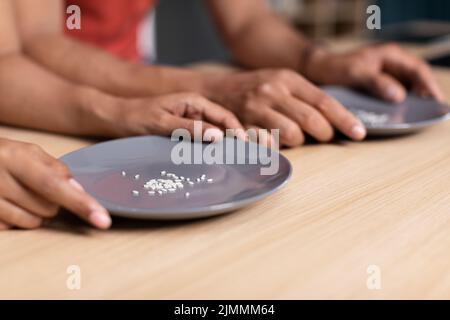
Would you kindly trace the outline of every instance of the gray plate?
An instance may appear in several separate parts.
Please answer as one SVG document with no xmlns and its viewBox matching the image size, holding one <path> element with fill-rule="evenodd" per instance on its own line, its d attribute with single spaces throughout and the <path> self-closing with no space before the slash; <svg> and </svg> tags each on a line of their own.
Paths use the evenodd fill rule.
<svg viewBox="0 0 450 320">
<path fill-rule="evenodd" d="M 240 145 L 245 147 L 245 164 L 173 164 L 171 160 L 171 150 L 178 143 L 164 137 L 148 136 L 115 140 L 97 144 L 68 154 L 60 159 L 68 165 L 76 180 L 108 210 L 111 214 L 130 218 L 167 220 L 174 219 L 190 219 L 211 216 L 235 210 L 268 196 L 283 186 L 289 179 L 292 169 L 288 160 L 279 154 L 279 169 L 275 175 L 261 175 L 260 169 L 268 166 L 261 162 L 249 165 L 250 159 L 255 159 L 256 152 L 250 150 L 249 146 L 255 144 L 239 141 Z M 162 170 L 184 177 L 196 178 L 204 174 L 213 179 L 212 183 L 197 183 L 193 186 L 185 185 L 183 189 L 172 193 L 150 196 L 143 187 L 144 183 L 152 178 L 159 178 Z M 207 144 L 182 142 L 190 148 L 195 146 L 204 151 Z M 270 155 L 267 149 L 259 147 L 263 154 Z M 139 196 L 132 196 L 132 190 L 140 191 Z M 225 158 L 229 149 L 225 149 L 223 154 Z M 135 174 L 141 175 L 138 180 L 134 179 Z M 126 177 L 122 176 L 122 171 L 127 172 Z M 190 193 L 189 199 L 185 195 L 186 191 Z"/>
<path fill-rule="evenodd" d="M 449 119 L 450 107 L 430 99 L 420 98 L 412 94 L 408 95 L 405 101 L 399 104 L 388 103 L 365 94 L 348 88 L 329 86 L 322 87 L 325 92 L 340 102 L 363 122 L 367 129 L 368 135 L 391 135 L 408 133 L 419 130 L 441 121 Z"/>
</svg>

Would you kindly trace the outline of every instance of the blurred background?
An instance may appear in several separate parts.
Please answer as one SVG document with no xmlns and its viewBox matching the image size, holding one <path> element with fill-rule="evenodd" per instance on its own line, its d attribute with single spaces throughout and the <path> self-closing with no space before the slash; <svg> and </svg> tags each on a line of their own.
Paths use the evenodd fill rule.
<svg viewBox="0 0 450 320">
<path fill-rule="evenodd" d="M 426 43 L 450 40 L 450 0 L 409 0 L 405 1 L 377 0 L 268 0 L 272 7 L 287 20 L 310 37 L 320 41 L 346 37 L 369 38 L 375 40 L 389 40 L 416 43 Z M 178 65 L 208 60 L 229 62 L 229 54 L 218 36 L 205 8 L 204 0 L 160 0 L 156 10 L 156 41 L 157 55 L 159 63 Z M 372 4 L 380 6 L 382 28 L 379 32 L 366 29 L 367 7 Z"/>
</svg>

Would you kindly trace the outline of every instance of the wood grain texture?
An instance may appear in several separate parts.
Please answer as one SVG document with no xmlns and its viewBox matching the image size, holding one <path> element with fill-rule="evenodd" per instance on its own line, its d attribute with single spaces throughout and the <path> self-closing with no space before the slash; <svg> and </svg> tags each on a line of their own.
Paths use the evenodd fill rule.
<svg viewBox="0 0 450 320">
<path fill-rule="evenodd" d="M 254 299 L 343 298 L 359 299 L 402 298 L 450 298 L 450 154 L 450 123 L 446 122 L 414 135 L 382 140 L 369 140 L 362 143 L 347 142 L 325 145 L 311 145 L 284 151 L 294 166 L 294 175 L 287 187 L 269 198 L 253 206 L 228 215 L 198 221 L 179 223 L 144 222 L 115 219 L 113 229 L 106 232 L 93 230 L 71 216 L 63 216 L 37 231 L 8 231 L 0 233 L 0 298 L 134 298 L 183 299 L 250 298 Z M 11 128 L 0 127 L 0 136 L 37 143 L 57 157 L 91 143 L 83 140 Z M 70 265 L 80 265 L 82 274 L 82 288 L 76 292 L 66 289 L 66 268 Z M 368 265 L 378 265 L 381 271 L 381 290 L 369 290 L 366 285 Z M 450 71 L 436 70 L 436 74 L 450 97 Z"/>
</svg>

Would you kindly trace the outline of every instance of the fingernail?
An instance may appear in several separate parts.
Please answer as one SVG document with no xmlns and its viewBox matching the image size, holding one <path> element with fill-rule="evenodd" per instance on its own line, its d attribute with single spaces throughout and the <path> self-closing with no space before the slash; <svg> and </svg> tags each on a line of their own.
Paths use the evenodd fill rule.
<svg viewBox="0 0 450 320">
<path fill-rule="evenodd" d="M 89 221 L 95 226 L 101 229 L 107 229 L 111 226 L 112 222 L 111 218 L 107 212 L 101 209 L 99 209 L 92 211 L 92 212 L 89 216 Z"/>
<path fill-rule="evenodd" d="M 385 95 L 386 93 L 386 98 L 392 101 L 399 102 L 402 100 L 402 96 L 400 92 L 394 87 L 388 87 L 386 90 Z"/>
<path fill-rule="evenodd" d="M 75 188 L 81 191 L 85 191 L 84 189 L 75 179 L 71 178 L 69 181 L 70 184 Z"/>
<path fill-rule="evenodd" d="M 392 87 L 388 87 L 386 90 L 386 97 L 391 98 L 389 99 L 393 99 L 395 98 L 397 94 L 395 89 Z"/>
<path fill-rule="evenodd" d="M 365 127 L 359 124 L 357 124 L 352 127 L 351 131 L 353 139 L 360 140 L 364 139 L 366 135 L 366 131 Z"/>
<path fill-rule="evenodd" d="M 223 138 L 223 132 L 220 130 L 215 128 L 211 128 L 206 130 L 203 137 L 204 141 L 208 141 L 215 142 L 221 141 Z"/>
</svg>

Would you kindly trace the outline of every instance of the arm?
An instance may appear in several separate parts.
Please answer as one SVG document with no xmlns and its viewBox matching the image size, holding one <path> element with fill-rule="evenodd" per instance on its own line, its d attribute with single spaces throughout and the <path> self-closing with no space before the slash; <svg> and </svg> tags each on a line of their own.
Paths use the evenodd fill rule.
<svg viewBox="0 0 450 320">
<path fill-rule="evenodd" d="M 0 55 L 3 55 L 20 51 L 21 46 L 17 32 L 15 27 L 14 14 L 13 6 L 9 0 L 5 1 L 0 1 Z"/>
<path fill-rule="evenodd" d="M 7 124 L 74 135 L 91 136 L 116 137 L 134 135 L 157 134 L 169 135 L 173 130 L 179 127 L 187 127 L 193 131 L 194 119 L 205 120 L 203 129 L 241 128 L 240 124 L 230 112 L 195 94 L 178 94 L 152 98 L 128 99 L 111 95 L 85 85 L 76 84 L 63 78 L 44 68 L 21 53 L 19 44 L 17 40 L 4 48 L 6 53 L 0 56 L 0 122 Z M 7 27 L 1 29 L 0 33 L 8 34 L 13 39 L 18 39 L 15 25 L 11 22 Z M 46 33 L 45 24 L 43 29 L 37 29 L 38 32 Z M 39 14 L 40 7 L 34 8 Z M 13 15 L 5 11 L 5 16 Z M 66 61 L 61 56 L 59 60 Z M 31 16 L 28 22 L 33 20 Z M 86 72 L 91 74 L 96 72 Z"/>
<path fill-rule="evenodd" d="M 304 132 L 321 141 L 329 141 L 333 135 L 333 127 L 337 128 L 353 139 L 360 140 L 364 138 L 365 131 L 360 122 L 338 102 L 325 96 L 322 92 L 300 76 L 287 70 L 267 70 L 243 73 L 199 73 L 181 69 L 158 66 L 145 66 L 121 61 L 102 51 L 66 37 L 62 33 L 61 16 L 63 12 L 60 0 L 16 0 L 21 36 L 24 41 L 25 52 L 38 64 L 71 81 L 96 88 L 106 92 L 124 97 L 162 94 L 184 90 L 192 90 L 205 96 L 234 112 L 244 124 L 271 129 L 280 129 L 281 143 L 290 146 L 298 145 L 304 142 Z M 132 101 L 131 105 L 139 104 L 139 107 L 129 107 L 127 112 L 122 114 L 133 121 L 120 121 L 120 123 L 135 123 L 126 129 L 139 134 L 161 130 L 159 118 L 144 103 Z M 299 37 L 283 24 L 279 24 L 282 32 L 287 32 L 293 37 Z M 172 118 L 159 116 L 168 123 L 164 128 L 176 125 Z M 180 105 L 182 114 L 189 114 L 186 103 Z M 203 111 L 211 108 L 202 100 L 199 105 Z M 180 108 L 171 108 L 171 115 Z M 157 105 L 162 105 L 161 101 L 152 101 Z M 286 60 L 290 60 L 291 55 L 285 54 Z M 271 46 L 265 45 L 266 50 Z"/>
<path fill-rule="evenodd" d="M 14 13 L 12 2 L 3 0 L 0 5 L 0 121 L 7 124 L 23 126 L 66 133 L 91 134 L 89 127 L 99 125 L 102 129 L 102 124 L 93 117 L 87 118 L 86 114 L 90 112 L 86 103 L 81 100 L 80 93 L 86 89 L 67 82 L 44 70 L 26 58 L 21 52 L 21 47 L 14 20 Z"/>
<path fill-rule="evenodd" d="M 115 134 L 109 118 L 116 112 L 116 108 L 112 106 L 108 115 L 104 107 L 105 101 L 112 99 L 96 90 L 74 85 L 48 72 L 29 60 L 19 52 L 0 56 L 0 121 L 6 124 L 67 134 L 89 136 L 107 136 Z"/>
<path fill-rule="evenodd" d="M 384 99 L 395 102 L 400 102 L 405 98 L 407 89 L 411 89 L 420 95 L 433 97 L 439 100 L 443 100 L 444 96 L 432 74 L 428 65 L 423 61 L 393 44 L 370 46 L 358 49 L 352 52 L 341 54 L 336 54 L 315 46 L 306 38 L 273 13 L 268 6 L 265 0 L 207 0 L 217 23 L 236 60 L 245 66 L 253 68 L 272 67 L 282 67 L 291 69 L 299 72 L 310 80 L 318 84 L 329 84 L 350 86 L 362 88 Z"/>
<path fill-rule="evenodd" d="M 201 74 L 184 69 L 161 66 L 146 66 L 121 60 L 104 51 L 66 36 L 63 34 L 64 22 L 63 0 L 16 0 L 16 7 L 18 11 L 19 29 L 20 35 L 23 40 L 25 53 L 37 63 L 57 74 L 74 82 L 93 87 L 108 93 L 125 97 L 130 96 L 136 97 L 163 94 L 186 91 L 194 91 L 201 94 L 205 93 L 204 82 Z"/>
<path fill-rule="evenodd" d="M 247 67 L 254 68 L 274 67 L 287 68 L 295 70 L 302 71 L 304 64 L 302 60 L 314 46 L 311 41 L 295 30 L 280 17 L 272 11 L 265 0 L 208 0 L 207 3 L 219 30 L 237 62 Z"/>
<path fill-rule="evenodd" d="M 228 128 L 241 129 L 241 124 L 231 112 L 194 93 L 183 93 L 147 98 L 140 98 L 128 99 L 109 95 L 95 89 L 83 86 L 75 85 L 56 76 L 30 61 L 19 53 L 13 53 L 6 55 L 0 56 L 0 122 L 7 124 L 73 135 L 105 137 L 115 137 L 153 134 L 170 135 L 173 130 L 182 127 L 194 134 L 194 120 L 204 120 L 203 129 L 205 134 L 208 129 L 216 129 L 208 134 L 221 135 L 217 130 Z"/>
</svg>

